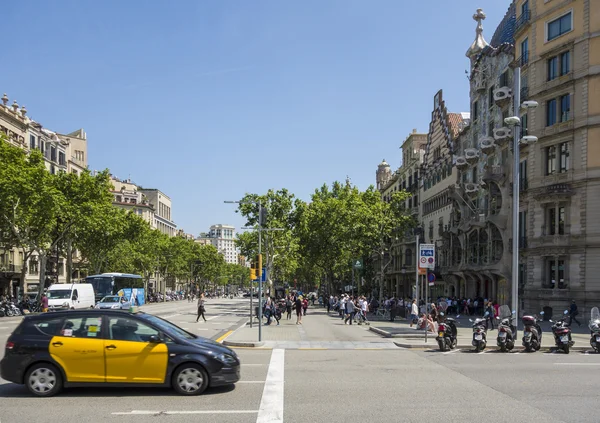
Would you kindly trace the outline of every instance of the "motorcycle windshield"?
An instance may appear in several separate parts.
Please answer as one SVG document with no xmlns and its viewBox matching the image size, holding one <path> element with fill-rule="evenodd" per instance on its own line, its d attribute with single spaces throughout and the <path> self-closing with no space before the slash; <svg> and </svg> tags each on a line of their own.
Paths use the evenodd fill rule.
<svg viewBox="0 0 600 423">
<path fill-rule="evenodd" d="M 598 308 L 599 307 L 593 307 L 591 311 L 591 315 L 590 322 L 595 322 L 595 321 L 600 319 L 600 312 Z"/>
<path fill-rule="evenodd" d="M 501 320 L 502 319 L 509 318 L 511 315 L 511 310 L 509 306 L 507 305 L 503 305 L 499 307 L 499 309 L 498 314 Z"/>
</svg>

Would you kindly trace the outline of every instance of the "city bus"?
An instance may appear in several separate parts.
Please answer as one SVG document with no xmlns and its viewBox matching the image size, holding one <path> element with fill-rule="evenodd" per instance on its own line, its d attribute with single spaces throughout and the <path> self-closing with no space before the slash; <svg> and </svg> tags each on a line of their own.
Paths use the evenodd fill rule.
<svg viewBox="0 0 600 423">
<path fill-rule="evenodd" d="M 132 305 L 142 305 L 145 303 L 144 280 L 140 275 L 122 273 L 103 273 L 86 277 L 84 282 L 92 284 L 95 294 L 96 303 L 108 295 L 118 295 L 125 296 L 130 301 Z"/>
</svg>

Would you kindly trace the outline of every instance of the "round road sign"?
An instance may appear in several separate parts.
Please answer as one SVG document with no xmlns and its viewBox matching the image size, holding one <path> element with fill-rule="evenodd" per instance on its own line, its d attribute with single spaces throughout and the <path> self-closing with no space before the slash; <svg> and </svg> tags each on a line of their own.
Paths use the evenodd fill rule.
<svg viewBox="0 0 600 423">
<path fill-rule="evenodd" d="M 434 273 L 429 273 L 428 276 L 428 281 L 431 282 L 431 283 L 436 281 L 436 277 Z"/>
</svg>

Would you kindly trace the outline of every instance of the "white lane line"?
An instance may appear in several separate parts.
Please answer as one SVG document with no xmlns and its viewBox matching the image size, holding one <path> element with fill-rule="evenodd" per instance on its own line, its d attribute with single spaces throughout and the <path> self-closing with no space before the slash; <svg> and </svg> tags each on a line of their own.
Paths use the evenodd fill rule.
<svg viewBox="0 0 600 423">
<path fill-rule="evenodd" d="M 239 381 L 235 383 L 238 384 L 263 384 L 266 382 L 264 381 Z"/>
<path fill-rule="evenodd" d="M 284 381 L 285 349 L 273 349 L 271 359 L 260 405 L 256 423 L 283 423 L 284 407 Z"/>
<path fill-rule="evenodd" d="M 600 363 L 555 363 L 553 364 L 557 365 L 576 366 L 600 366 Z"/>
<path fill-rule="evenodd" d="M 115 415 L 178 415 L 201 414 L 247 414 L 258 413 L 258 410 L 186 410 L 166 411 L 144 410 L 133 410 L 129 412 L 114 412 L 110 414 Z"/>
<path fill-rule="evenodd" d="M 176 316 L 180 315 L 180 313 L 176 313 L 176 314 L 164 316 L 159 316 L 160 318 L 165 319 L 171 318 Z"/>
</svg>

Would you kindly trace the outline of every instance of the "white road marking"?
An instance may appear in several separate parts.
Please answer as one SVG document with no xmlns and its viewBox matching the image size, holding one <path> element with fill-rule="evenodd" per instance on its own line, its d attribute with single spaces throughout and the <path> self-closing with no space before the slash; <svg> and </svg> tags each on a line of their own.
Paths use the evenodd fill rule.
<svg viewBox="0 0 600 423">
<path fill-rule="evenodd" d="M 166 319 L 174 317 L 180 315 L 180 313 L 176 313 L 176 314 L 164 316 L 158 316 L 161 317 L 162 319 Z"/>
<path fill-rule="evenodd" d="M 285 353 L 285 349 L 273 349 L 271 359 L 260 405 L 256 423 L 283 423 L 284 407 L 284 381 Z"/>
<path fill-rule="evenodd" d="M 239 381 L 235 383 L 238 384 L 263 384 L 266 382 L 264 381 Z"/>
<path fill-rule="evenodd" d="M 448 351 L 443 353 L 444 355 L 451 354 L 461 351 L 461 349 L 456 349 L 454 350 Z"/>
<path fill-rule="evenodd" d="M 568 365 L 579 366 L 600 366 L 600 363 L 553 363 L 556 365 L 565 365 L 570 366 Z"/>
<path fill-rule="evenodd" d="M 110 414 L 115 415 L 177 415 L 200 414 L 247 414 L 258 413 L 258 410 L 188 410 L 166 411 L 142 410 L 133 410 L 129 412 L 114 412 Z"/>
</svg>

